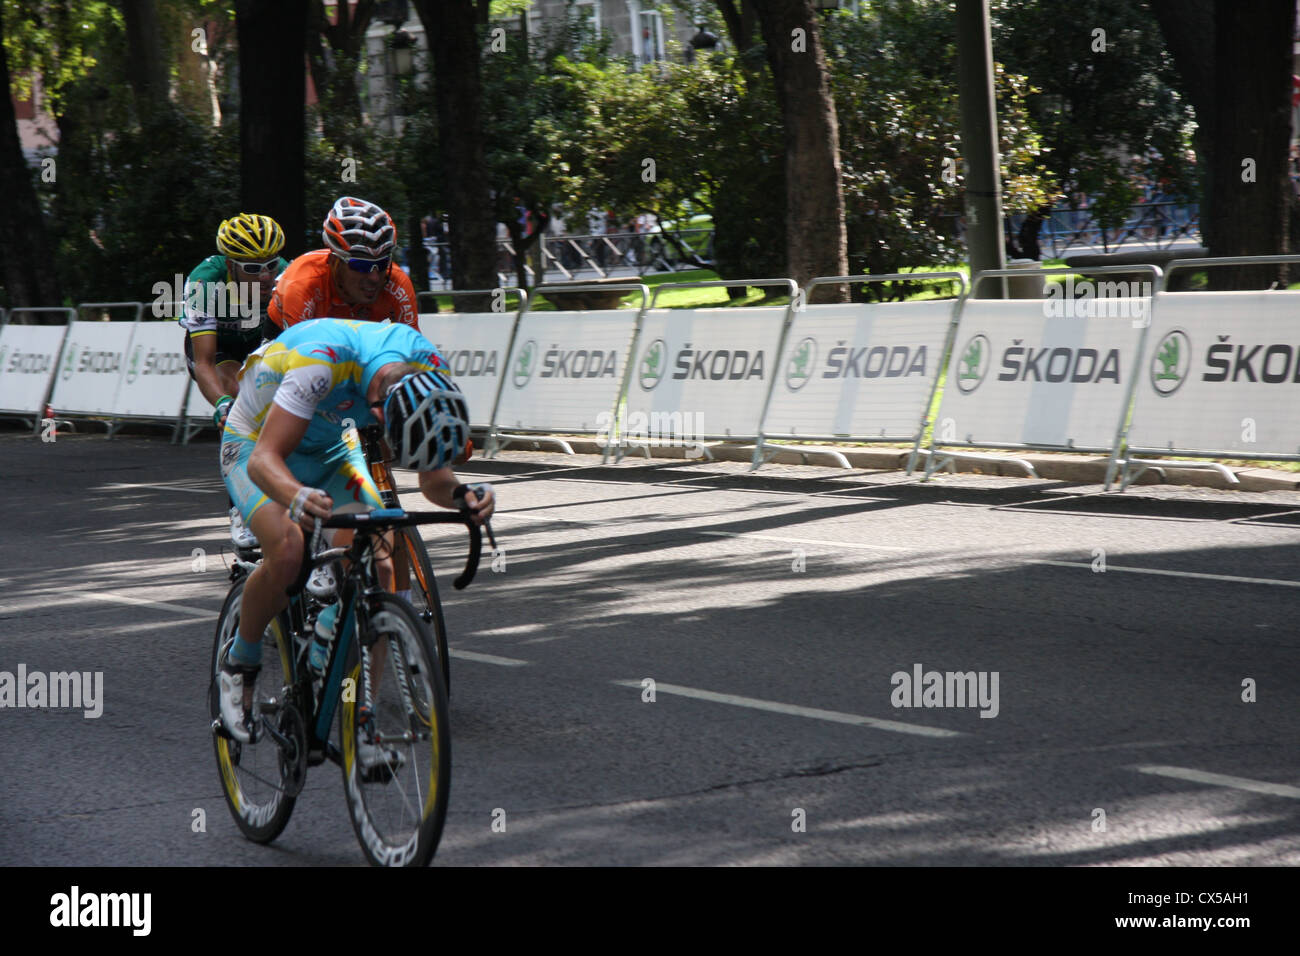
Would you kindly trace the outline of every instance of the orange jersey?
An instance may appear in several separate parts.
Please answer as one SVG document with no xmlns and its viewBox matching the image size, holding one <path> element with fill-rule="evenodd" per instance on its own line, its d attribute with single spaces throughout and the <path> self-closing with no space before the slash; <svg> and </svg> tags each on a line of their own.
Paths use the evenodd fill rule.
<svg viewBox="0 0 1300 956">
<path fill-rule="evenodd" d="M 410 277 L 399 267 L 392 268 L 382 291 L 373 305 L 351 305 L 342 300 L 336 288 L 331 271 L 330 250 L 323 249 L 306 253 L 296 258 L 279 276 L 268 307 L 268 316 L 275 325 L 284 328 L 316 318 L 334 318 L 373 321 L 391 320 L 418 329 L 416 296 Z"/>
</svg>

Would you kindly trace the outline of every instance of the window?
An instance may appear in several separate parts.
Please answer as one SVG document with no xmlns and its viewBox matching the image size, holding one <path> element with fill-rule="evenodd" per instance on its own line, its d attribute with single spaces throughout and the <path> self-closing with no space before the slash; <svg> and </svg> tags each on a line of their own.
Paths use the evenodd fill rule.
<svg viewBox="0 0 1300 956">
<path fill-rule="evenodd" d="M 658 60 L 664 60 L 666 56 L 663 22 L 661 14 L 657 11 L 640 11 L 638 19 L 638 26 L 640 34 L 640 50 L 638 58 L 640 63 L 647 63 Z"/>
<path fill-rule="evenodd" d="M 573 12 L 578 22 L 588 28 L 594 37 L 599 38 L 601 34 L 601 0 L 577 0 L 573 5 Z"/>
</svg>

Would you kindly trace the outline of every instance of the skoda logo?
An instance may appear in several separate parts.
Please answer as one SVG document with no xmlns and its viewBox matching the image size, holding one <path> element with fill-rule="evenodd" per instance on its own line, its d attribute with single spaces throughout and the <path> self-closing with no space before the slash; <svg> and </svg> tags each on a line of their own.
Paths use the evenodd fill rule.
<svg viewBox="0 0 1300 956">
<path fill-rule="evenodd" d="M 805 337 L 794 347 L 786 364 L 785 371 L 785 385 L 793 391 L 800 390 L 810 379 L 816 364 L 817 350 L 815 340 L 810 337 Z"/>
<path fill-rule="evenodd" d="M 126 379 L 128 383 L 134 383 L 139 373 L 139 369 L 141 354 L 143 349 L 143 345 L 137 345 L 133 352 L 127 373 Z"/>
<path fill-rule="evenodd" d="M 991 345 L 986 335 L 981 333 L 971 337 L 959 353 L 956 371 L 956 384 L 963 394 L 970 394 L 982 383 L 991 363 Z"/>
<path fill-rule="evenodd" d="M 77 357 L 77 347 L 74 341 L 68 346 L 65 354 L 66 356 L 62 372 L 62 376 L 64 380 L 70 379 L 73 373 Z"/>
<path fill-rule="evenodd" d="M 1175 329 L 1167 333 L 1155 347 L 1150 364 L 1150 377 L 1152 386 L 1159 395 L 1166 396 L 1173 394 L 1181 385 L 1185 379 L 1190 365 L 1192 351 L 1189 337 L 1183 330 Z"/>
<path fill-rule="evenodd" d="M 656 339 L 644 350 L 638 369 L 638 379 L 642 389 L 651 390 L 657 386 L 663 377 L 666 357 L 666 345 L 663 339 Z"/>
<path fill-rule="evenodd" d="M 515 355 L 512 379 L 516 388 L 523 388 L 530 380 L 536 363 L 537 355 L 537 347 L 534 340 L 527 340 Z"/>
</svg>

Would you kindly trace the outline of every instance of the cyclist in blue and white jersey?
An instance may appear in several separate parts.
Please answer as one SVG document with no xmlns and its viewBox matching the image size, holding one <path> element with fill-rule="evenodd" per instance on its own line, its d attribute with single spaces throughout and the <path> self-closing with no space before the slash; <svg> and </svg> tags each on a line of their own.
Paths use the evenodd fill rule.
<svg viewBox="0 0 1300 956">
<path fill-rule="evenodd" d="M 219 681 L 221 714 L 227 729 L 240 742 L 249 740 L 246 708 L 261 660 L 261 637 L 273 617 L 287 605 L 286 591 L 299 575 L 305 532 L 313 528 L 313 518 L 382 508 L 381 498 L 367 467 L 355 428 L 381 423 L 399 466 L 417 470 L 422 495 L 439 506 L 454 509 L 462 496 L 480 525 L 491 516 L 496 502 L 490 485 L 461 486 L 450 465 L 462 452 L 468 436 L 468 413 L 460 391 L 445 373 L 446 363 L 427 339 L 407 325 L 321 318 L 295 325 L 251 355 L 240 373 L 240 392 L 226 420 L 221 455 L 222 477 L 244 520 L 262 544 L 264 560 L 245 583 L 238 634 L 222 667 Z M 319 667 L 335 625 L 337 603 L 322 613 L 317 625 L 318 644 L 312 648 L 313 666 Z M 391 591 L 394 581 L 391 560 L 376 563 L 381 584 Z M 356 427 L 343 428 L 346 418 Z"/>
</svg>

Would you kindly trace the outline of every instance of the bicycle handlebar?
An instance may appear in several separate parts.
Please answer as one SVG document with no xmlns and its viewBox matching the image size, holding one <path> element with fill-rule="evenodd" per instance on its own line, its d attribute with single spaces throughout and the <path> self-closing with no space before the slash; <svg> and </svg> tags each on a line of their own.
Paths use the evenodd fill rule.
<svg viewBox="0 0 1300 956">
<path fill-rule="evenodd" d="M 292 597 L 302 590 L 312 570 L 321 560 L 315 553 L 322 528 L 348 528 L 370 533 L 378 533 L 389 528 L 410 527 L 423 524 L 454 523 L 465 524 L 470 537 L 466 568 L 452 583 L 457 590 L 464 590 L 474 579 L 481 556 L 483 529 L 487 530 L 490 542 L 495 549 L 495 538 L 489 525 L 480 526 L 472 522 L 469 511 L 408 512 L 403 509 L 377 509 L 368 513 L 336 514 L 325 520 L 316 519 L 316 533 L 304 536 L 304 556 L 298 577 L 286 593 Z"/>
<path fill-rule="evenodd" d="M 360 530 L 382 529 L 415 526 L 423 524 L 457 523 L 465 525 L 470 536 L 468 557 L 464 571 L 452 583 L 457 590 L 462 590 L 470 584 L 475 576 L 481 555 L 483 527 L 473 523 L 467 511 L 408 512 L 403 509 L 377 509 L 368 513 L 334 515 L 321 522 L 322 527 L 345 528 Z M 489 539 L 493 537 L 489 525 L 488 529 Z"/>
</svg>

